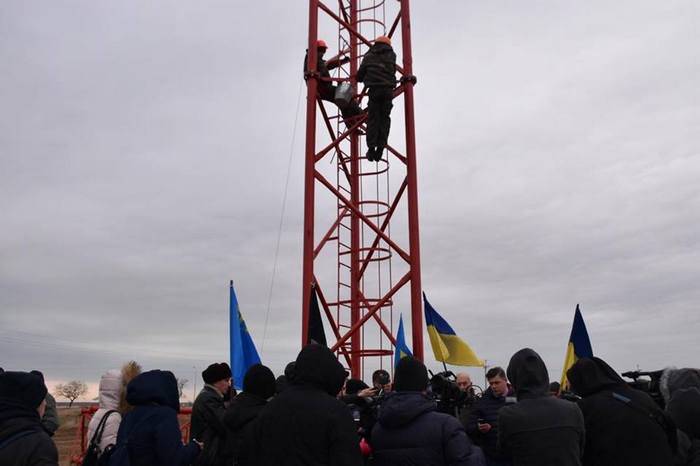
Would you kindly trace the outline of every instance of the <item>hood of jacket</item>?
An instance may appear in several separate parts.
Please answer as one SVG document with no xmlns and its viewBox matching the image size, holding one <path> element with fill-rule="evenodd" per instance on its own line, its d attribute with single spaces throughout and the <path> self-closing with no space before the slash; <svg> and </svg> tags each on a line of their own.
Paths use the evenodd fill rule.
<svg viewBox="0 0 700 466">
<path fill-rule="evenodd" d="M 507 376 L 514 388 L 518 400 L 530 398 L 537 398 L 549 396 L 549 380 L 547 368 L 538 353 L 529 348 L 524 348 L 515 353 L 511 358 L 507 370 Z"/>
<path fill-rule="evenodd" d="M 122 382 L 121 371 L 117 370 L 110 370 L 101 376 L 98 393 L 99 397 L 99 407 L 108 410 L 116 410 L 119 408 L 122 386 Z"/>
<path fill-rule="evenodd" d="M 435 402 L 420 392 L 395 392 L 387 395 L 381 406 L 378 421 L 383 427 L 390 429 L 400 428 L 410 423 L 423 414 L 429 412 L 437 410 Z"/>
<path fill-rule="evenodd" d="M 682 388 L 677 390 L 673 395 L 667 406 L 667 411 L 669 415 L 673 420 L 678 428 L 693 438 L 700 440 L 700 389 L 696 387 L 690 388 Z"/>
<path fill-rule="evenodd" d="M 234 430 L 238 430 L 256 418 L 268 401 L 256 395 L 243 392 L 237 395 L 232 401 L 228 409 L 227 418 L 228 427 Z"/>
<path fill-rule="evenodd" d="M 372 45 L 369 51 L 371 53 L 381 54 L 382 53 L 393 52 L 393 48 L 389 45 L 381 42 L 379 42 Z"/>
<path fill-rule="evenodd" d="M 690 368 L 686 368 L 678 369 L 670 366 L 663 371 L 660 381 L 660 390 L 666 403 L 669 402 L 675 392 L 681 389 L 696 388 L 700 389 L 700 369 Z"/>
<path fill-rule="evenodd" d="M 36 428 L 41 431 L 40 418 L 36 409 L 30 408 L 16 400 L 5 397 L 0 397 L 0 438 L 11 434 L 19 430 L 25 430 L 29 428 Z"/>
<path fill-rule="evenodd" d="M 323 390 L 335 398 L 342 388 L 348 373 L 338 361 L 333 353 L 327 347 L 316 344 L 310 344 L 303 348 L 296 359 L 293 384 L 302 385 L 310 385 Z"/>
<path fill-rule="evenodd" d="M 585 397 L 593 394 L 605 389 L 621 386 L 627 387 L 626 382 L 606 362 L 599 358 L 595 357 L 591 358 L 583 358 L 576 362 L 567 372 L 567 377 L 571 385 L 572 390 L 580 396 Z"/>
<path fill-rule="evenodd" d="M 171 407 L 171 408 L 179 412 L 179 396 L 176 379 L 173 373 L 169 371 L 153 370 L 142 373 L 134 378 L 127 386 L 127 394 L 126 398 L 128 403 L 135 406 L 153 404 Z"/>
</svg>

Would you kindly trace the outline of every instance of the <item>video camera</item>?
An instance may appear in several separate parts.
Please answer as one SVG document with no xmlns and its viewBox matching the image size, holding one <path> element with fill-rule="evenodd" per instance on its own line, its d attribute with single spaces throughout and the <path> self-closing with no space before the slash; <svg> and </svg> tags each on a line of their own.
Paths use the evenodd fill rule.
<svg viewBox="0 0 700 466">
<path fill-rule="evenodd" d="M 627 382 L 630 387 L 647 393 L 662 410 L 665 409 L 665 403 L 660 388 L 660 381 L 664 370 L 648 371 L 641 371 L 638 370 L 634 371 L 623 372 L 621 376 L 633 380 L 632 382 Z"/>
<path fill-rule="evenodd" d="M 473 390 L 466 392 L 461 391 L 457 385 L 455 374 L 449 370 L 434 374 L 430 371 L 431 376 L 429 386 L 433 397 L 437 403 L 437 410 L 454 416 L 458 416 L 460 411 L 464 408 L 472 405 L 475 401 L 477 397 Z"/>
</svg>

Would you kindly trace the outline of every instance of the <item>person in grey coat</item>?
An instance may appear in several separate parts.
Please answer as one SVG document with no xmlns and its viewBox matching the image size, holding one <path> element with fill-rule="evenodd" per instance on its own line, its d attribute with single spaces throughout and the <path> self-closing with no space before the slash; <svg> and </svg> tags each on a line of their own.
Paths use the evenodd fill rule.
<svg viewBox="0 0 700 466">
<path fill-rule="evenodd" d="M 60 420 L 58 415 L 56 401 L 54 397 L 47 391 L 46 398 L 45 396 L 46 406 L 45 411 L 41 421 L 42 426 L 49 436 L 53 436 L 60 426 Z M 37 370 L 33 370 L 31 373 L 39 377 L 45 385 L 43 373 Z"/>
<path fill-rule="evenodd" d="M 201 454 L 196 460 L 195 465 L 200 466 L 216 466 L 223 465 L 225 460 L 225 442 L 227 434 L 227 430 L 224 424 L 224 418 L 226 411 L 225 399 L 231 388 L 231 369 L 226 362 L 212 364 L 203 371 L 202 375 L 205 385 L 195 400 L 192 409 L 190 438 L 204 443 L 204 448 Z"/>
<path fill-rule="evenodd" d="M 452 416 L 436 411 L 437 407 L 436 402 L 425 395 L 429 380 L 426 367 L 423 363 L 411 357 L 403 357 L 395 369 L 394 392 L 389 394 L 381 404 L 377 423 L 372 432 L 373 466 L 403 466 L 410 465 L 433 466 L 486 466 L 485 459 L 480 449 L 472 444 L 459 421 Z"/>
</svg>

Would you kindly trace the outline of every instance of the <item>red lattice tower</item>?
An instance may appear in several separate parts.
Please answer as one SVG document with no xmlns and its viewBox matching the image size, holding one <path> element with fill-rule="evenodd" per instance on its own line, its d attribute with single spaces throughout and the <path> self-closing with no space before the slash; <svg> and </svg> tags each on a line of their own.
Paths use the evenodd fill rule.
<svg viewBox="0 0 700 466">
<path fill-rule="evenodd" d="M 411 328 L 413 354 L 423 360 L 421 287 L 413 88 L 415 83 L 412 70 L 409 0 L 337 0 L 332 7 L 318 0 L 309 0 L 309 15 L 305 166 L 305 195 L 303 263 L 302 345 L 308 340 L 308 320 L 312 285 L 316 284 L 319 301 L 336 339 L 332 349 L 350 369 L 353 377 L 363 378 L 365 358 L 376 358 L 373 365 L 390 369 L 398 312 L 402 312 Z M 367 113 L 366 89 L 359 88 L 355 77 L 360 61 L 377 35 L 391 36 L 397 59 L 397 75 L 400 79 L 394 93 L 391 135 L 380 162 L 371 162 L 364 156 Z M 331 79 L 335 82 L 349 82 L 364 111 L 361 116 L 346 124 L 333 104 L 321 100 L 316 93 L 321 78 L 316 71 L 317 58 L 316 41 L 323 38 L 332 47 L 331 37 L 337 37 L 337 48 L 350 56 L 350 61 L 336 69 Z"/>
</svg>

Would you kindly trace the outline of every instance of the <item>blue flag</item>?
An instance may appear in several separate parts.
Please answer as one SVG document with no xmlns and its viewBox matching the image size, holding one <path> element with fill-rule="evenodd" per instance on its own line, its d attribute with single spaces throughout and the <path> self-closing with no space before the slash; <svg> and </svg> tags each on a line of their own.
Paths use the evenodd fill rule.
<svg viewBox="0 0 700 466">
<path fill-rule="evenodd" d="M 403 326 L 402 315 L 400 315 L 399 327 L 397 332 L 395 349 L 394 362 L 394 367 L 396 367 L 402 358 L 408 356 L 413 356 L 411 351 L 406 344 L 405 339 Z"/>
<path fill-rule="evenodd" d="M 593 353 L 592 348 L 586 327 L 578 304 L 575 311 L 574 320 L 567 348 L 562 376 L 560 384 L 562 391 L 568 390 L 568 379 L 566 373 L 580 358 L 593 358 Z"/>
<path fill-rule="evenodd" d="M 260 363 L 260 358 L 248 330 L 244 320 L 240 312 L 232 280 L 230 286 L 230 355 L 233 385 L 236 389 L 241 390 L 243 385 L 243 380 L 248 368 L 255 364 Z"/>
</svg>

